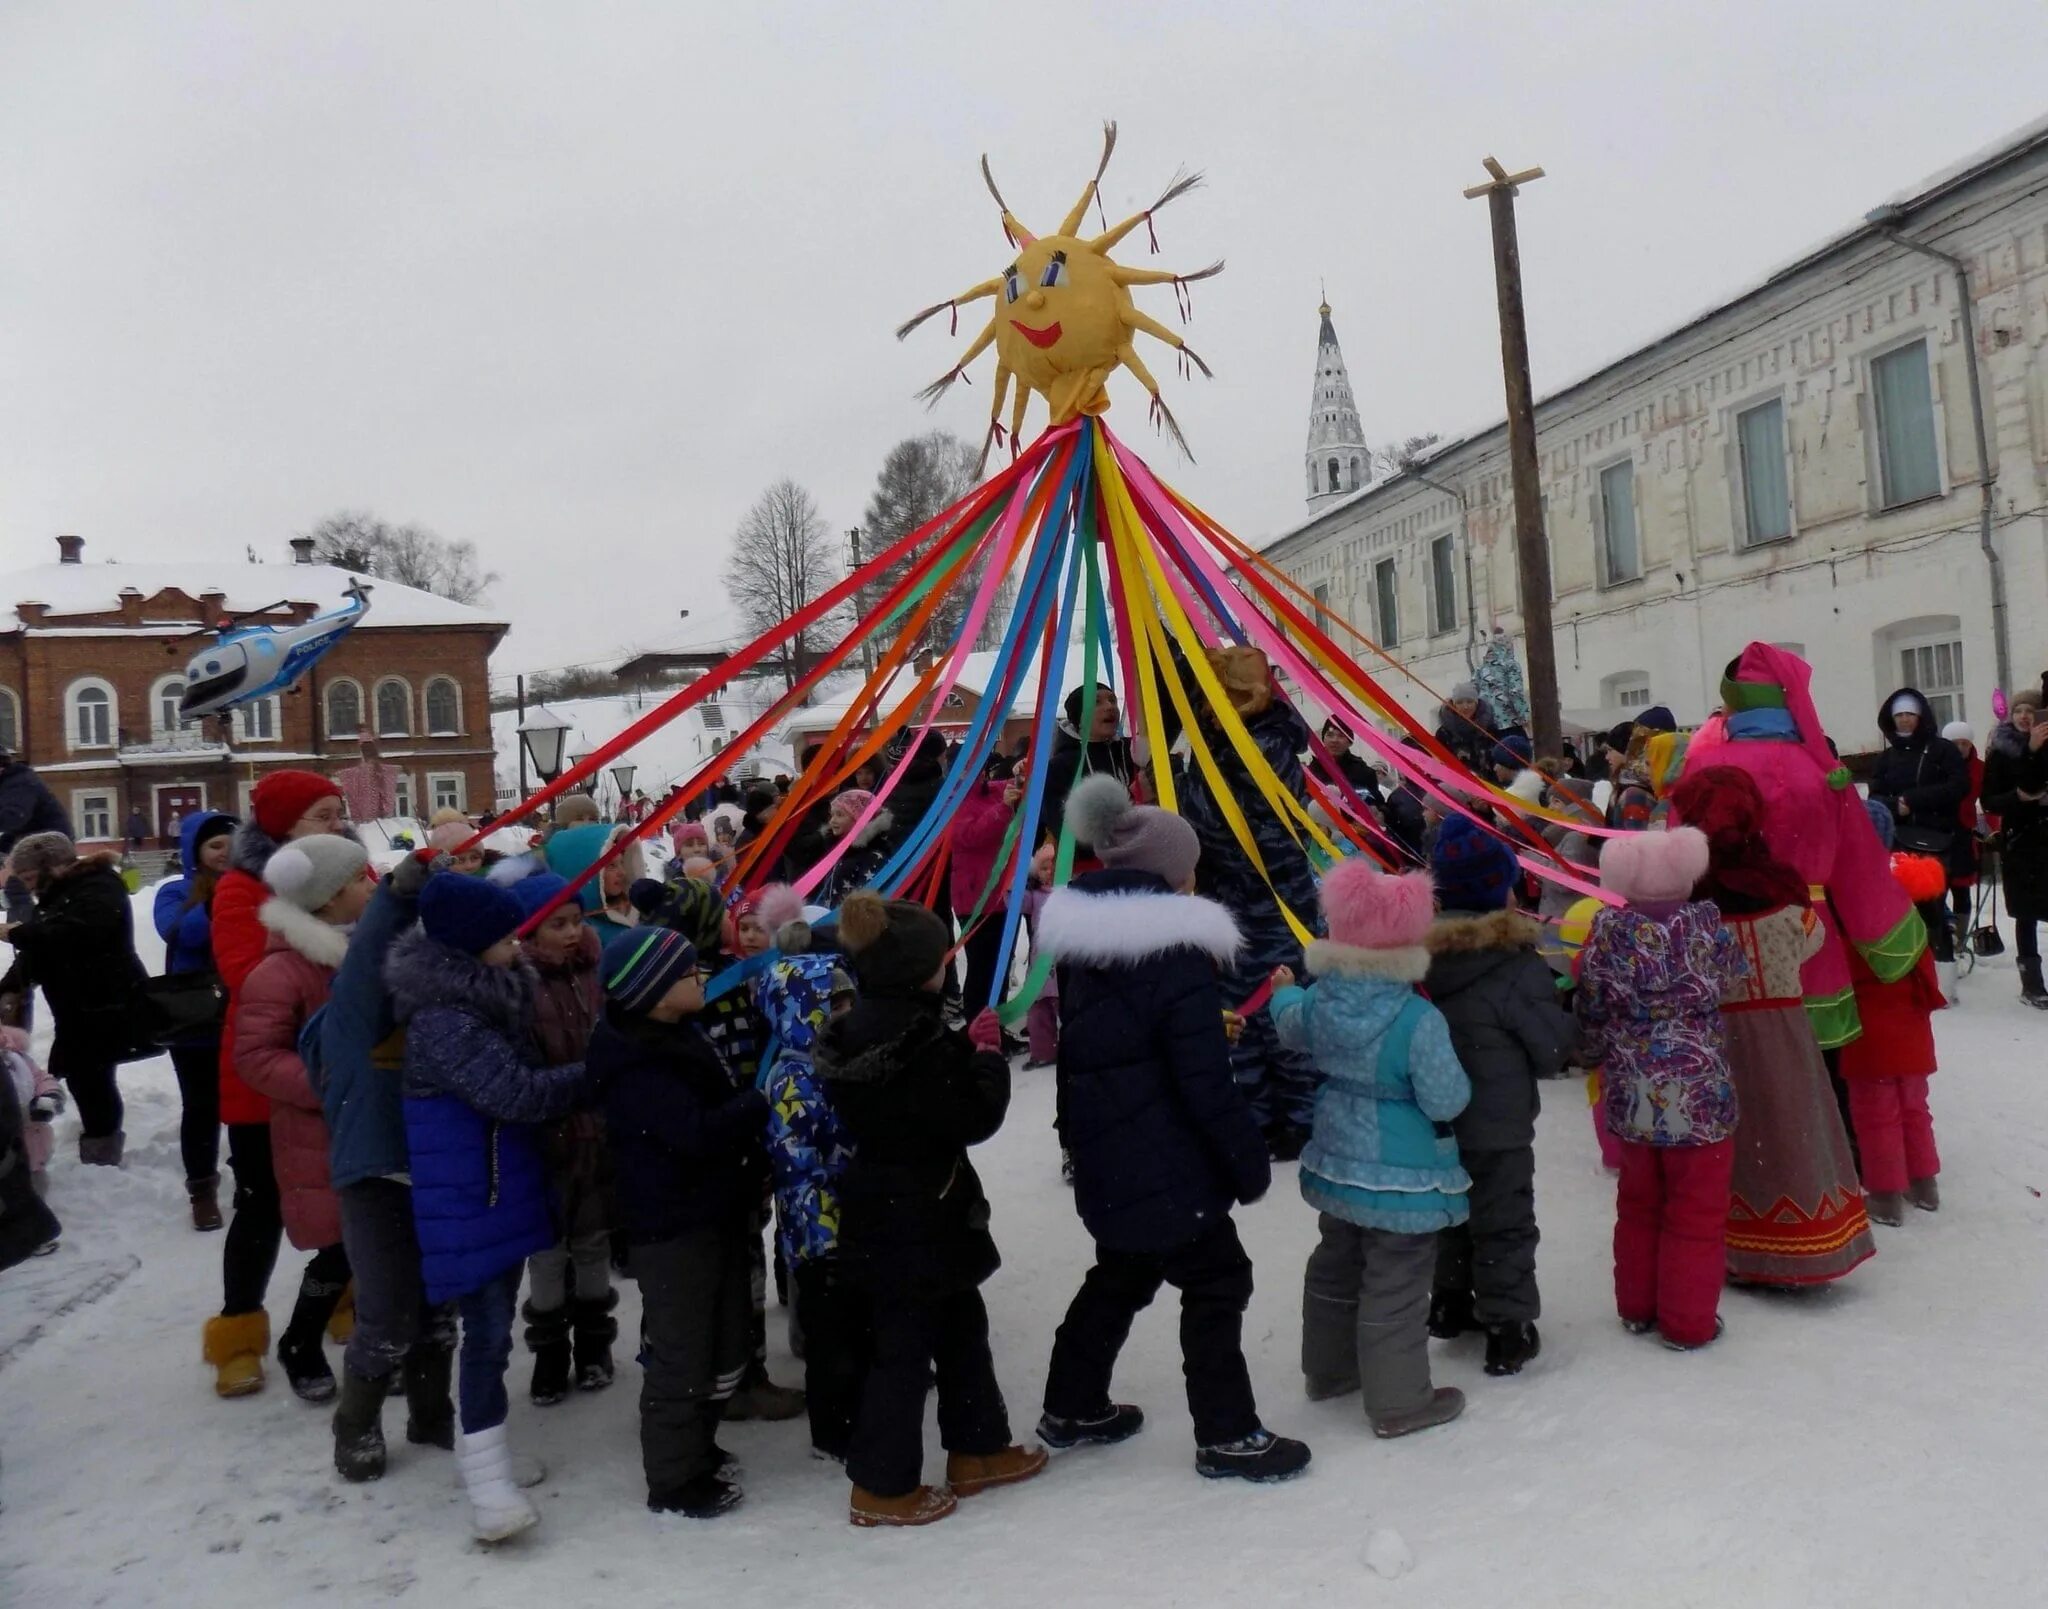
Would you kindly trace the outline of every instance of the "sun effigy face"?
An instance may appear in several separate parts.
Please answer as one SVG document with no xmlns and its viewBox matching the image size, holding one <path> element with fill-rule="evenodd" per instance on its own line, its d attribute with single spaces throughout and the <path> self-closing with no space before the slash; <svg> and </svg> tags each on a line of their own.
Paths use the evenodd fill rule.
<svg viewBox="0 0 2048 1609">
<path fill-rule="evenodd" d="M 919 394 L 930 405 L 938 400 L 990 344 L 996 348 L 997 369 L 990 421 L 981 456 L 1005 438 L 1000 414 L 1014 382 L 1016 388 L 1008 434 L 1013 453 L 1031 394 L 1045 398 L 1054 425 L 1108 409 L 1107 381 L 1117 367 L 1128 369 L 1151 394 L 1153 415 L 1185 451 L 1186 445 L 1153 377 L 1132 347 L 1139 332 L 1162 341 L 1207 375 L 1210 370 L 1179 335 L 1138 309 L 1131 295 L 1132 286 L 1170 284 L 1183 296 L 1185 285 L 1221 272 L 1221 260 L 1192 274 L 1127 267 L 1107 254 L 1140 223 L 1148 224 L 1160 207 L 1200 185 L 1200 175 L 1179 175 L 1152 206 L 1096 236 L 1084 237 L 1078 233 L 1115 145 L 1115 124 L 1109 123 L 1099 168 L 1055 234 L 1037 236 L 1020 224 L 1003 202 L 983 157 L 983 176 L 1000 207 L 1005 232 L 1019 248 L 1017 257 L 999 275 L 921 311 L 897 330 L 899 340 L 934 315 L 989 296 L 997 300 L 997 311 L 950 372 Z"/>
</svg>

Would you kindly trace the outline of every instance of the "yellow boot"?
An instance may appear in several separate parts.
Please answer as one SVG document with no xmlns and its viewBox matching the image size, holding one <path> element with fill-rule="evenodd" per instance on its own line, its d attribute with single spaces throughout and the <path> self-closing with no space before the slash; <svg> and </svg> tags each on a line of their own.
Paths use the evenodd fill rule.
<svg viewBox="0 0 2048 1609">
<path fill-rule="evenodd" d="M 345 1287 L 326 1326 L 326 1335 L 335 1345 L 345 1346 L 352 1336 L 355 1323 L 352 1279 Z"/>
<path fill-rule="evenodd" d="M 203 1338 L 203 1359 L 217 1368 L 215 1391 L 223 1398 L 239 1397 L 261 1391 L 264 1382 L 263 1357 L 269 1348 L 270 1333 L 267 1312 L 259 1311 L 231 1316 L 217 1314 L 206 1322 Z"/>
</svg>

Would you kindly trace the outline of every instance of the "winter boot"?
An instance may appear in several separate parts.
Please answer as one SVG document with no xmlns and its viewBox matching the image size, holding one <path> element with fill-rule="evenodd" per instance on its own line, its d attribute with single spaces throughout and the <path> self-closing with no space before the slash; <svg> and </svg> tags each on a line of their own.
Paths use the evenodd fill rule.
<svg viewBox="0 0 2048 1609">
<path fill-rule="evenodd" d="M 1873 1192 L 1866 1194 L 1865 1203 L 1868 1217 L 1874 1223 L 1890 1227 L 1902 1226 L 1904 1220 L 1905 1196 L 1898 1192 Z"/>
<path fill-rule="evenodd" d="M 570 1304 L 576 1386 L 581 1392 L 602 1390 L 612 1384 L 615 1376 L 611 1347 L 618 1334 L 617 1320 L 611 1315 L 618 1301 L 617 1292 L 611 1291 L 600 1299 L 574 1301 Z"/>
<path fill-rule="evenodd" d="M 536 1525 L 539 1516 L 514 1483 L 511 1454 L 506 1439 L 506 1427 L 501 1424 L 481 1432 L 463 1434 L 457 1456 L 473 1517 L 473 1534 L 481 1541 L 498 1543 Z"/>
<path fill-rule="evenodd" d="M 1263 1428 L 1233 1442 L 1197 1448 L 1196 1469 L 1203 1477 L 1212 1479 L 1237 1478 L 1261 1484 L 1289 1479 L 1301 1473 L 1310 1461 L 1310 1450 L 1303 1442 L 1281 1437 Z"/>
<path fill-rule="evenodd" d="M 1931 1176 L 1911 1181 L 1906 1198 L 1917 1209 L 1932 1213 L 1939 1211 L 1940 1197 L 1937 1178 Z"/>
<path fill-rule="evenodd" d="M 944 1519 L 955 1511 L 958 1499 L 943 1487 L 919 1486 L 909 1493 L 895 1497 L 879 1497 L 856 1485 L 852 1489 L 849 1507 L 849 1520 L 855 1527 L 919 1527 Z"/>
<path fill-rule="evenodd" d="M 1304 1375 L 1305 1396 L 1312 1402 L 1334 1400 L 1361 1390 L 1361 1382 L 1358 1376 L 1354 1373 L 1345 1375 Z"/>
<path fill-rule="evenodd" d="M 408 1411 L 406 1436 L 409 1443 L 451 1450 L 455 1447 L 455 1412 L 450 1393 L 455 1349 L 448 1343 L 421 1343 L 412 1346 L 404 1362 L 404 1390 Z"/>
<path fill-rule="evenodd" d="M 2048 985 L 2044 985 L 2042 960 L 2038 957 L 2022 957 L 2017 961 L 2021 984 L 2021 998 L 2027 1004 L 2043 1009 L 2048 1009 Z"/>
<path fill-rule="evenodd" d="M 301 1328 L 296 1316 L 279 1341 L 277 1357 L 295 1394 L 304 1402 L 319 1403 L 333 1400 L 336 1394 L 336 1380 L 324 1355 L 320 1329 L 316 1325 L 309 1331 Z"/>
<path fill-rule="evenodd" d="M 219 1230 L 224 1226 L 218 1200 L 219 1175 L 217 1173 L 206 1177 L 187 1180 L 187 1187 L 194 1230 L 202 1232 Z"/>
<path fill-rule="evenodd" d="M 697 1477 L 674 1488 L 650 1491 L 647 1501 L 648 1510 L 659 1513 L 680 1513 L 692 1519 L 710 1519 L 735 1508 L 743 1499 L 742 1489 L 732 1481 L 715 1473 Z"/>
<path fill-rule="evenodd" d="M 522 1314 L 526 1321 L 525 1342 L 535 1358 L 530 1390 L 531 1401 L 540 1406 L 556 1405 L 566 1397 L 570 1389 L 572 1358 L 568 1307 L 537 1311 L 530 1301 L 523 1305 Z"/>
<path fill-rule="evenodd" d="M 208 1320 L 203 1331 L 203 1358 L 216 1368 L 216 1393 L 223 1398 L 246 1396 L 261 1390 L 264 1378 L 262 1360 L 269 1347 L 268 1314 L 260 1310 L 252 1313 L 216 1316 Z"/>
<path fill-rule="evenodd" d="M 335 1467 L 345 1480 L 358 1483 L 380 1479 L 386 1469 L 386 1448 L 381 1429 L 381 1409 L 392 1382 L 389 1376 L 371 1380 L 345 1368 L 333 1422 Z"/>
<path fill-rule="evenodd" d="M 1442 1340 L 1452 1340 L 1479 1328 L 1473 1313 L 1474 1298 L 1470 1290 L 1447 1289 L 1432 1292 L 1427 1325 L 1429 1336 Z"/>
<path fill-rule="evenodd" d="M 1310 1137 L 1309 1128 L 1282 1120 L 1267 1127 L 1265 1133 L 1270 1160 L 1274 1162 L 1293 1162 L 1298 1160 Z"/>
<path fill-rule="evenodd" d="M 1044 1471 L 1049 1461 L 1049 1454 L 1043 1446 L 1024 1447 L 1014 1445 L 991 1455 L 949 1454 L 947 1462 L 947 1484 L 956 1497 L 964 1499 L 997 1487 L 1019 1483 L 1033 1478 Z"/>
<path fill-rule="evenodd" d="M 1713 1335 L 1704 1341 L 1692 1343 L 1678 1342 L 1667 1335 L 1660 1338 L 1665 1349 L 1682 1352 L 1698 1351 L 1710 1345 L 1722 1336 L 1726 1329 L 1725 1320 L 1717 1314 Z"/>
<path fill-rule="evenodd" d="M 1655 1319 L 1630 1319 L 1624 1318 L 1620 1321 L 1625 1331 L 1632 1335 L 1643 1335 L 1654 1331 L 1657 1327 Z"/>
<path fill-rule="evenodd" d="M 122 1164 L 125 1141 L 125 1133 L 118 1131 L 110 1135 L 95 1137 L 79 1136 L 79 1159 L 81 1164 L 118 1167 Z"/>
<path fill-rule="evenodd" d="M 1528 1321 L 1515 1321 L 1488 1327 L 1484 1371 L 1489 1376 L 1506 1376 L 1518 1374 L 1526 1364 L 1535 1360 L 1540 1355 L 1541 1341 L 1536 1325 Z"/>
<path fill-rule="evenodd" d="M 1142 1429 L 1145 1420 L 1142 1410 L 1135 1406 L 1110 1404 L 1094 1413 L 1074 1418 L 1061 1418 L 1048 1413 L 1042 1415 L 1038 1428 L 1039 1441 L 1052 1451 L 1063 1451 L 1083 1445 L 1110 1445 L 1129 1439 Z"/>
<path fill-rule="evenodd" d="M 355 1322 L 354 1287 L 352 1278 L 344 1287 L 325 1327 L 327 1338 L 338 1346 L 345 1346 L 353 1336 Z"/>
<path fill-rule="evenodd" d="M 1451 1387 L 1434 1388 L 1430 1399 L 1416 1408 L 1371 1416 L 1373 1434 L 1380 1439 L 1393 1439 L 1449 1422 L 1461 1414 L 1465 1405 L 1464 1395 L 1459 1389 Z"/>
<path fill-rule="evenodd" d="M 802 1415 L 807 1407 L 804 1390 L 775 1385 L 758 1362 L 750 1365 L 745 1379 L 726 1405 L 723 1418 L 728 1422 L 788 1420 Z"/>
</svg>

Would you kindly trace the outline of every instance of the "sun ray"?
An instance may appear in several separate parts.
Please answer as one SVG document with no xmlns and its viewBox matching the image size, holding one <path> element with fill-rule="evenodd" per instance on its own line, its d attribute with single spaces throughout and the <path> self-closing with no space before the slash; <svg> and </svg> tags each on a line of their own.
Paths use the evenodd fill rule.
<svg viewBox="0 0 2048 1609">
<path fill-rule="evenodd" d="M 1205 377 L 1214 378 L 1211 369 L 1176 332 L 1135 308 L 1126 310 L 1123 322 L 1128 329 L 1150 335 L 1184 354 L 1201 370 Z"/>
<path fill-rule="evenodd" d="M 1005 230 L 1015 244 L 1021 247 L 1031 244 L 1037 238 L 1018 221 L 1002 197 L 994 179 L 986 153 L 981 157 L 981 169 L 986 186 L 1001 210 L 1001 219 Z"/>
<path fill-rule="evenodd" d="M 1112 264 L 1111 275 L 1115 282 L 1126 287 L 1166 284 L 1187 284 L 1213 277 L 1223 271 L 1225 264 L 1221 258 L 1204 268 L 1190 273 L 1176 273 L 1171 270 L 1138 268 Z"/>
<path fill-rule="evenodd" d="M 1075 235 L 1085 216 L 1086 208 L 1099 192 L 1099 184 L 1114 151 L 1117 138 L 1117 124 L 1113 121 L 1104 121 L 1104 146 L 1097 170 L 1062 223 L 1058 232 L 1062 236 L 1071 237 Z"/>
<path fill-rule="evenodd" d="M 1012 410 L 1010 429 L 1011 439 L 1010 443 L 1013 459 L 1018 451 L 1021 437 L 1021 430 L 1031 392 L 1030 388 L 1020 384 L 1016 389 Z"/>
<path fill-rule="evenodd" d="M 895 330 L 896 338 L 901 340 L 938 312 L 957 308 L 962 305 L 993 295 L 1002 287 L 1003 279 L 999 276 L 980 283 L 951 299 L 933 304 L 914 315 Z"/>
<path fill-rule="evenodd" d="M 939 379 L 917 393 L 917 397 L 929 408 L 933 407 L 955 382 L 964 378 L 966 369 L 995 339 L 998 319 L 992 317 L 970 346 L 956 362 L 953 368 Z"/>
<path fill-rule="evenodd" d="M 1003 433 L 1000 417 L 1012 380 L 1012 372 L 999 358 L 995 379 L 989 421 L 975 466 L 975 474 L 977 478 L 984 472 L 990 448 L 999 442 Z"/>
<path fill-rule="evenodd" d="M 1177 173 L 1166 189 L 1150 207 L 1095 237 L 1087 243 L 1089 250 L 1099 253 L 1106 252 L 1119 243 L 1140 223 L 1148 222 L 1154 214 L 1172 201 L 1201 186 L 1205 179 L 1200 172 L 1189 173 L 1184 170 Z"/>
</svg>

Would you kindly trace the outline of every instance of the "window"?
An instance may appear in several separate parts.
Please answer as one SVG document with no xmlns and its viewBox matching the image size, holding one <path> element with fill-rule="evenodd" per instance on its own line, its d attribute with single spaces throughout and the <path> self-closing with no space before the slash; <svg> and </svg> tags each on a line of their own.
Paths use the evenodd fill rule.
<svg viewBox="0 0 2048 1609">
<path fill-rule="evenodd" d="M 1965 707 L 1963 651 L 1961 640 L 1948 639 L 1908 644 L 1899 649 L 1900 684 L 1917 688 L 1926 698 L 1933 711 L 1936 727 L 1967 718 Z"/>
<path fill-rule="evenodd" d="M 1651 703 L 1651 684 L 1647 672 L 1633 670 L 1615 673 L 1602 680 L 1602 705 L 1627 711 L 1645 708 Z"/>
<path fill-rule="evenodd" d="M 177 733 L 185 724 L 180 712 L 180 706 L 186 685 L 181 677 L 166 677 L 158 680 L 152 689 L 151 706 L 153 735 L 160 738 Z"/>
<path fill-rule="evenodd" d="M 117 723 L 113 688 L 104 681 L 90 679 L 74 683 L 67 694 L 67 726 L 72 748 L 109 748 L 113 746 Z"/>
<path fill-rule="evenodd" d="M 459 686 L 448 677 L 437 677 L 427 683 L 425 691 L 425 709 L 428 735 L 458 735 L 462 728 Z"/>
<path fill-rule="evenodd" d="M 1625 460 L 1609 466 L 1600 473 L 1600 521 L 1602 536 L 1602 585 L 1611 585 L 1636 579 L 1642 574 L 1633 493 L 1633 463 Z"/>
<path fill-rule="evenodd" d="M 15 753 L 20 750 L 20 725 L 18 696 L 10 689 L 0 687 L 0 751 Z"/>
<path fill-rule="evenodd" d="M 79 830 L 79 841 L 106 841 L 115 838 L 115 802 L 113 793 L 104 791 L 84 791 L 73 794 L 73 816 Z"/>
<path fill-rule="evenodd" d="M 1378 560 L 1374 567 L 1374 586 L 1380 647 L 1394 647 L 1399 641 L 1397 602 L 1397 578 L 1395 562 L 1392 558 Z"/>
<path fill-rule="evenodd" d="M 726 731 L 726 723 L 721 706 L 715 701 L 707 701 L 700 708 L 704 728 L 708 731 Z"/>
<path fill-rule="evenodd" d="M 416 816 L 412 773 L 401 771 L 396 774 L 394 790 L 394 815 L 400 818 L 408 818 Z M 380 688 L 380 703 L 382 695 Z"/>
<path fill-rule="evenodd" d="M 278 741 L 281 718 L 279 698 L 274 695 L 237 706 L 234 712 L 234 728 L 237 741 L 244 743 L 265 743 Z"/>
<path fill-rule="evenodd" d="M 362 694 L 360 686 L 352 680 L 343 679 L 330 682 L 325 691 L 325 717 L 327 734 L 331 737 L 355 736 L 362 730 Z"/>
<path fill-rule="evenodd" d="M 1888 508 L 1939 495 L 1941 487 L 1927 347 L 1923 340 L 1871 360 L 1873 402 L 1876 416 L 1882 506 Z"/>
<path fill-rule="evenodd" d="M 1353 486 L 1362 485 L 1362 469 L 1360 457 L 1354 456 L 1351 460 L 1350 465 Z"/>
<path fill-rule="evenodd" d="M 1334 492 L 1340 489 L 1340 460 L 1333 456 L 1327 460 L 1328 486 L 1329 491 Z"/>
<path fill-rule="evenodd" d="M 435 812 L 446 810 L 465 811 L 465 780 L 461 773 L 430 773 L 427 779 L 430 808 Z"/>
<path fill-rule="evenodd" d="M 1437 635 L 1454 631 L 1458 623 L 1457 598 L 1453 557 L 1453 536 L 1446 533 L 1433 538 L 1430 545 L 1432 628 Z"/>
<path fill-rule="evenodd" d="M 1326 582 L 1317 584 L 1313 589 L 1313 596 L 1316 607 L 1316 623 L 1319 629 L 1327 631 L 1331 618 L 1327 607 L 1329 600 L 1329 586 Z"/>
<path fill-rule="evenodd" d="M 401 737 L 410 735 L 410 688 L 404 681 L 394 678 L 379 682 L 375 692 L 375 712 L 377 735 L 387 737 Z"/>
<path fill-rule="evenodd" d="M 1740 458 L 1744 522 L 1743 545 L 1752 546 L 1788 538 L 1792 533 L 1782 399 L 1774 399 L 1737 414 L 1736 425 Z"/>
</svg>

